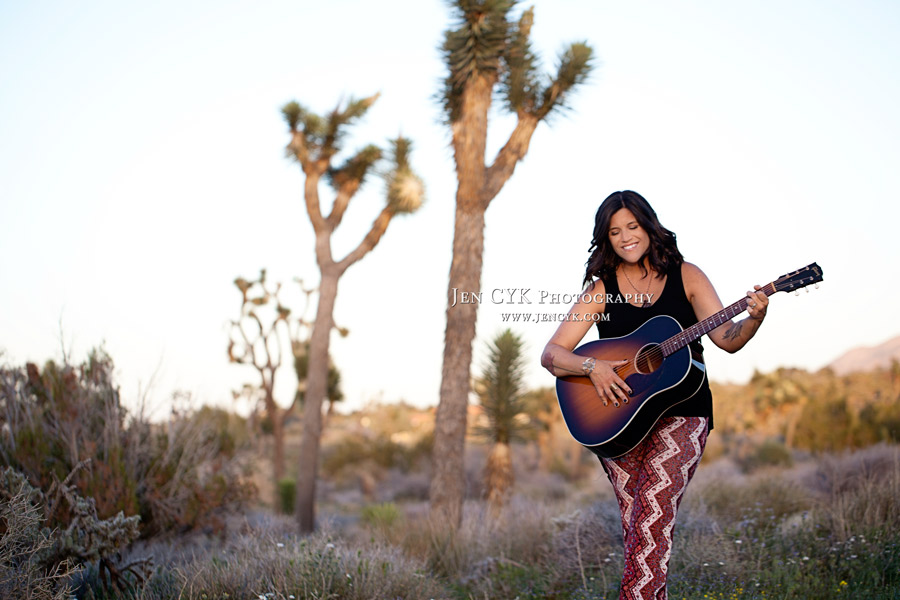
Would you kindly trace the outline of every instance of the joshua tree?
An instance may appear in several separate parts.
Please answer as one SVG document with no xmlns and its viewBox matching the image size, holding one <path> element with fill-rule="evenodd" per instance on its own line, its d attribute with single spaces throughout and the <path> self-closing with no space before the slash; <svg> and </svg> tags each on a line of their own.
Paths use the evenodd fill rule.
<svg viewBox="0 0 900 600">
<path fill-rule="evenodd" d="M 341 150 L 341 143 L 347 128 L 364 114 L 377 98 L 376 96 L 352 101 L 323 117 L 316 115 L 293 101 L 281 110 L 291 132 L 291 140 L 287 147 L 288 155 L 298 161 L 305 177 L 304 196 L 307 213 L 314 229 L 316 258 L 321 275 L 317 310 L 310 341 L 307 384 L 304 397 L 303 430 L 299 460 L 296 515 L 301 531 L 310 532 L 314 527 L 314 503 L 322 420 L 321 407 L 327 392 L 330 333 L 333 326 L 333 312 L 339 279 L 347 269 L 375 247 L 395 215 L 415 212 L 420 206 L 424 196 L 423 183 L 410 169 L 409 158 L 411 142 L 401 136 L 391 142 L 391 167 L 384 175 L 386 182 L 386 203 L 360 244 L 342 259 L 336 260 L 332 255 L 331 236 L 342 220 L 349 203 L 382 155 L 382 149 L 370 144 L 335 167 L 332 162 Z M 324 177 L 336 192 L 330 214 L 323 216 L 319 196 L 319 182 Z"/>
<path fill-rule="evenodd" d="M 451 132 L 458 183 L 452 260 L 449 277 L 447 318 L 440 399 L 436 417 L 431 490 L 431 513 L 435 522 L 459 526 L 465 483 L 463 456 L 472 351 L 477 314 L 476 303 L 450 305 L 450 291 L 454 288 L 468 292 L 479 292 L 481 279 L 485 211 L 527 152 L 532 134 L 540 122 L 563 107 L 572 90 L 585 79 L 591 69 L 592 49 L 585 43 L 571 44 L 560 56 L 556 75 L 548 78 L 539 74 L 538 61 L 530 47 L 530 33 L 534 10 L 525 10 L 516 23 L 509 17 L 516 0 L 454 0 L 451 4 L 458 19 L 456 26 L 445 33 L 443 52 L 447 69 L 443 91 L 443 105 Z M 485 162 L 488 115 L 494 91 L 499 91 L 506 109 L 517 116 L 517 125 L 491 164 Z"/>
<path fill-rule="evenodd" d="M 284 446 L 284 420 L 294 407 L 294 402 L 286 410 L 279 407 L 274 396 L 275 377 L 282 361 L 282 349 L 279 329 L 284 326 L 290 333 L 290 309 L 282 305 L 278 297 L 281 287 L 281 283 L 276 283 L 273 289 L 266 283 L 266 269 L 262 269 L 258 280 L 249 281 L 240 276 L 233 281 L 242 294 L 241 318 L 230 322 L 232 329 L 228 347 L 229 362 L 250 365 L 255 368 L 260 377 L 259 390 L 262 396 L 265 417 L 271 427 L 274 441 L 273 472 L 273 486 L 283 478 L 285 469 Z M 274 304 L 274 315 L 271 319 L 260 314 L 261 308 Z"/>
<path fill-rule="evenodd" d="M 508 329 L 496 336 L 488 348 L 488 360 L 476 385 L 482 408 L 487 419 L 487 425 L 475 429 L 493 443 L 484 471 L 486 495 L 495 515 L 503 507 L 514 483 L 510 444 L 514 441 L 525 439 L 524 434 L 530 430 L 530 421 L 525 411 L 526 406 L 523 394 L 523 379 L 525 367 L 522 338 Z"/>
</svg>

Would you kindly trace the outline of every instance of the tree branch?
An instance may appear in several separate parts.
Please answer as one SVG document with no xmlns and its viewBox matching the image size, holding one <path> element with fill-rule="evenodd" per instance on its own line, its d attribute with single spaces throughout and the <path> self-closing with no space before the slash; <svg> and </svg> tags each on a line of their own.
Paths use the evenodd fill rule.
<svg viewBox="0 0 900 600">
<path fill-rule="evenodd" d="M 309 150 L 306 141 L 304 131 L 293 130 L 292 133 L 292 137 L 291 142 L 287 145 L 287 150 L 296 157 L 304 171 L 309 163 Z"/>
<path fill-rule="evenodd" d="M 326 220 L 327 224 L 332 231 L 340 224 L 350 201 L 360 187 L 360 181 L 357 179 L 351 179 L 342 184 L 339 188 L 331 211 Z"/>
<path fill-rule="evenodd" d="M 519 111 L 518 121 L 507 142 L 499 152 L 492 165 L 487 169 L 481 195 L 485 208 L 499 192 L 505 183 L 512 175 L 516 165 L 527 153 L 531 138 L 539 122 L 537 117 L 524 111 Z"/>
<path fill-rule="evenodd" d="M 277 355 L 277 359 L 274 364 L 269 363 L 274 376 L 274 371 L 281 367 L 282 361 L 282 344 L 279 333 L 278 324 L 281 319 L 280 317 L 273 322 L 269 336 L 274 332 L 276 343 Z"/>
<path fill-rule="evenodd" d="M 389 206 L 385 206 L 375 220 L 370 230 L 357 247 L 336 265 L 339 273 L 343 273 L 348 267 L 359 260 L 376 246 L 385 232 L 394 212 Z"/>
<path fill-rule="evenodd" d="M 314 229 L 317 234 L 326 231 L 330 231 L 328 224 L 322 216 L 320 206 L 318 191 L 318 185 L 321 175 L 317 168 L 312 168 L 312 164 L 309 168 L 303 168 L 306 175 L 304 195 L 307 212 Z"/>
</svg>

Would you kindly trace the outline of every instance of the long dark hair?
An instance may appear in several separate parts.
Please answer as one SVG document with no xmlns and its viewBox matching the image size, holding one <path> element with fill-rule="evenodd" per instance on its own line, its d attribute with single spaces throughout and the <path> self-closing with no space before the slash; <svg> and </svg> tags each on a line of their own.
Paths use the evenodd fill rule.
<svg viewBox="0 0 900 600">
<path fill-rule="evenodd" d="M 586 271 L 583 284 L 587 285 L 596 277 L 602 280 L 608 280 L 615 277 L 616 268 L 623 261 L 614 250 L 609 240 L 610 220 L 618 210 L 625 208 L 632 212 L 640 226 L 645 230 L 649 237 L 648 262 L 658 277 L 662 277 L 670 267 L 679 266 L 685 261 L 677 247 L 675 234 L 661 225 L 655 212 L 645 198 L 633 191 L 619 191 L 611 194 L 602 202 L 596 213 L 592 244 L 589 249 L 590 256 L 586 264 Z M 642 260 L 640 265 L 645 275 L 647 271 Z"/>
</svg>

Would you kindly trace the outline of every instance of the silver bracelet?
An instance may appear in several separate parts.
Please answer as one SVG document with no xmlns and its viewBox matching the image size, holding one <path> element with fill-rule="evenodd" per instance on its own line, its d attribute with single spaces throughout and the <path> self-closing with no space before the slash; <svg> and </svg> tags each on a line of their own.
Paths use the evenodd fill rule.
<svg viewBox="0 0 900 600">
<path fill-rule="evenodd" d="M 587 377 L 594 369 L 596 361 L 595 357 L 587 357 L 582 364 L 582 370 Z"/>
</svg>

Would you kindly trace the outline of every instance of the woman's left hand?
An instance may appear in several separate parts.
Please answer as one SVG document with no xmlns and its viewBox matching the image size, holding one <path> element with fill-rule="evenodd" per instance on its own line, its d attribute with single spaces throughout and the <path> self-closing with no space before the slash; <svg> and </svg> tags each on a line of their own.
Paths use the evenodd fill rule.
<svg viewBox="0 0 900 600">
<path fill-rule="evenodd" d="M 748 291 L 747 294 L 747 310 L 749 317 L 760 322 L 765 318 L 769 301 L 767 294 L 758 290 L 761 290 L 761 286 L 755 284 L 754 289 L 756 291 Z"/>
</svg>

